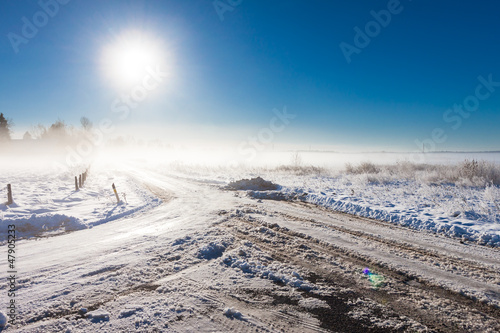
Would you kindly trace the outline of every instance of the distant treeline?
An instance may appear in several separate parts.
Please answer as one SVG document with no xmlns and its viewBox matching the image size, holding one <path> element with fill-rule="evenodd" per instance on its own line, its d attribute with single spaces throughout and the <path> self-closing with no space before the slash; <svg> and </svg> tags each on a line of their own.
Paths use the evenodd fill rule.
<svg viewBox="0 0 500 333">
<path fill-rule="evenodd" d="M 30 130 L 25 132 L 23 136 L 22 141 L 26 143 L 43 143 L 48 146 L 73 146 L 83 141 L 87 140 L 91 142 L 95 141 L 94 137 L 97 130 L 90 119 L 86 117 L 80 117 L 80 126 L 67 125 L 64 121 L 59 119 L 49 126 L 45 126 L 41 124 L 31 126 Z M 124 136 L 108 137 L 105 141 L 108 146 L 115 146 L 115 147 L 132 145 L 156 147 L 171 148 L 171 145 L 166 144 L 159 140 L 147 140 L 138 139 L 130 135 Z M 5 117 L 3 113 L 0 113 L 0 144 L 5 144 L 12 141 L 12 128 L 14 124 L 12 120 Z M 19 140 L 14 141 L 19 142 Z"/>
<path fill-rule="evenodd" d="M 23 140 L 43 140 L 67 142 L 79 138 L 84 134 L 92 129 L 93 123 L 86 117 L 82 117 L 80 120 L 81 127 L 77 128 L 73 126 L 67 125 L 64 121 L 59 119 L 48 127 L 40 124 L 32 126 L 30 130 L 25 132 L 23 136 Z M 0 113 L 0 141 L 8 141 L 12 139 L 12 129 L 14 125 L 13 121 L 5 117 L 3 113 Z"/>
</svg>

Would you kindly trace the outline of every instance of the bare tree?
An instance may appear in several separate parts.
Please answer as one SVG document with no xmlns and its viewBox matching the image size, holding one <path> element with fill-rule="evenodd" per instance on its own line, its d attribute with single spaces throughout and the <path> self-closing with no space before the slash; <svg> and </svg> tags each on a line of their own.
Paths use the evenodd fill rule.
<svg viewBox="0 0 500 333">
<path fill-rule="evenodd" d="M 40 139 L 46 135 L 44 134 L 48 131 L 47 130 L 44 125 L 40 124 L 39 124 L 32 126 L 30 130 L 30 133 L 33 139 Z"/>
<path fill-rule="evenodd" d="M 302 163 L 302 158 L 299 152 L 297 151 L 293 153 L 292 152 L 291 158 L 291 162 L 292 166 L 296 167 L 300 167 Z"/>
<path fill-rule="evenodd" d="M 82 126 L 85 131 L 90 131 L 92 128 L 93 127 L 93 123 L 86 117 L 81 117 L 80 122 Z"/>
</svg>

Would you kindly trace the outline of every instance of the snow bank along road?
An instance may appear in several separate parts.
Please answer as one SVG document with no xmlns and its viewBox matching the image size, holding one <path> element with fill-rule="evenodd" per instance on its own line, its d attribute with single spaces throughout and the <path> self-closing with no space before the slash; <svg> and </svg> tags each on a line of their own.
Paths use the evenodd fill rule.
<svg viewBox="0 0 500 333">
<path fill-rule="evenodd" d="M 438 235 L 410 230 L 387 223 L 342 214 L 300 202 L 258 200 L 247 196 L 245 191 L 227 191 L 214 184 L 179 178 L 153 171 L 130 168 L 123 171 L 163 200 L 163 204 L 149 211 L 87 229 L 53 237 L 24 240 L 17 243 L 18 287 L 16 298 L 18 316 L 17 325 L 7 325 L 6 332 L 182 332 L 186 331 L 289 332 L 496 332 L 500 331 L 500 249 L 464 243 Z M 7 306 L 7 282 L 1 285 L 4 313 Z M 7 264 L 5 259 L 0 266 L 0 270 L 6 278 Z"/>
</svg>

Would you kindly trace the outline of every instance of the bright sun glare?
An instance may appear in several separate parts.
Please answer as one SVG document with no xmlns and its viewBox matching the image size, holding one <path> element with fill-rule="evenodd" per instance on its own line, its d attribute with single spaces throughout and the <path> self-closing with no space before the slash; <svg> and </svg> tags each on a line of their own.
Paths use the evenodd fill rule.
<svg viewBox="0 0 500 333">
<path fill-rule="evenodd" d="M 154 68 L 162 63 L 162 52 L 158 43 L 140 32 L 135 31 L 126 33 L 121 36 L 104 48 L 102 61 L 106 77 L 112 81 L 117 87 L 122 88 L 128 87 L 140 83 L 146 74 L 146 69 L 149 67 Z"/>
</svg>

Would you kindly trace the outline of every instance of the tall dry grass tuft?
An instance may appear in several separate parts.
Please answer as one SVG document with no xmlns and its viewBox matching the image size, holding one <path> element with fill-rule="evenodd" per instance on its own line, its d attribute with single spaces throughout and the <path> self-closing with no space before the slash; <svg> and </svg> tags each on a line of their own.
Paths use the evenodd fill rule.
<svg viewBox="0 0 500 333">
<path fill-rule="evenodd" d="M 488 184 L 500 185 L 500 167 L 494 163 L 483 161 L 469 160 L 467 159 L 459 165 L 457 172 L 457 176 L 462 179 L 467 180 L 473 184 L 478 183 L 485 184 L 481 186 L 485 186 Z"/>
<path fill-rule="evenodd" d="M 346 164 L 346 172 L 349 174 L 377 174 L 382 170 L 374 164 L 370 162 L 366 162 L 362 162 L 358 165 L 353 165 L 349 163 Z"/>
</svg>

